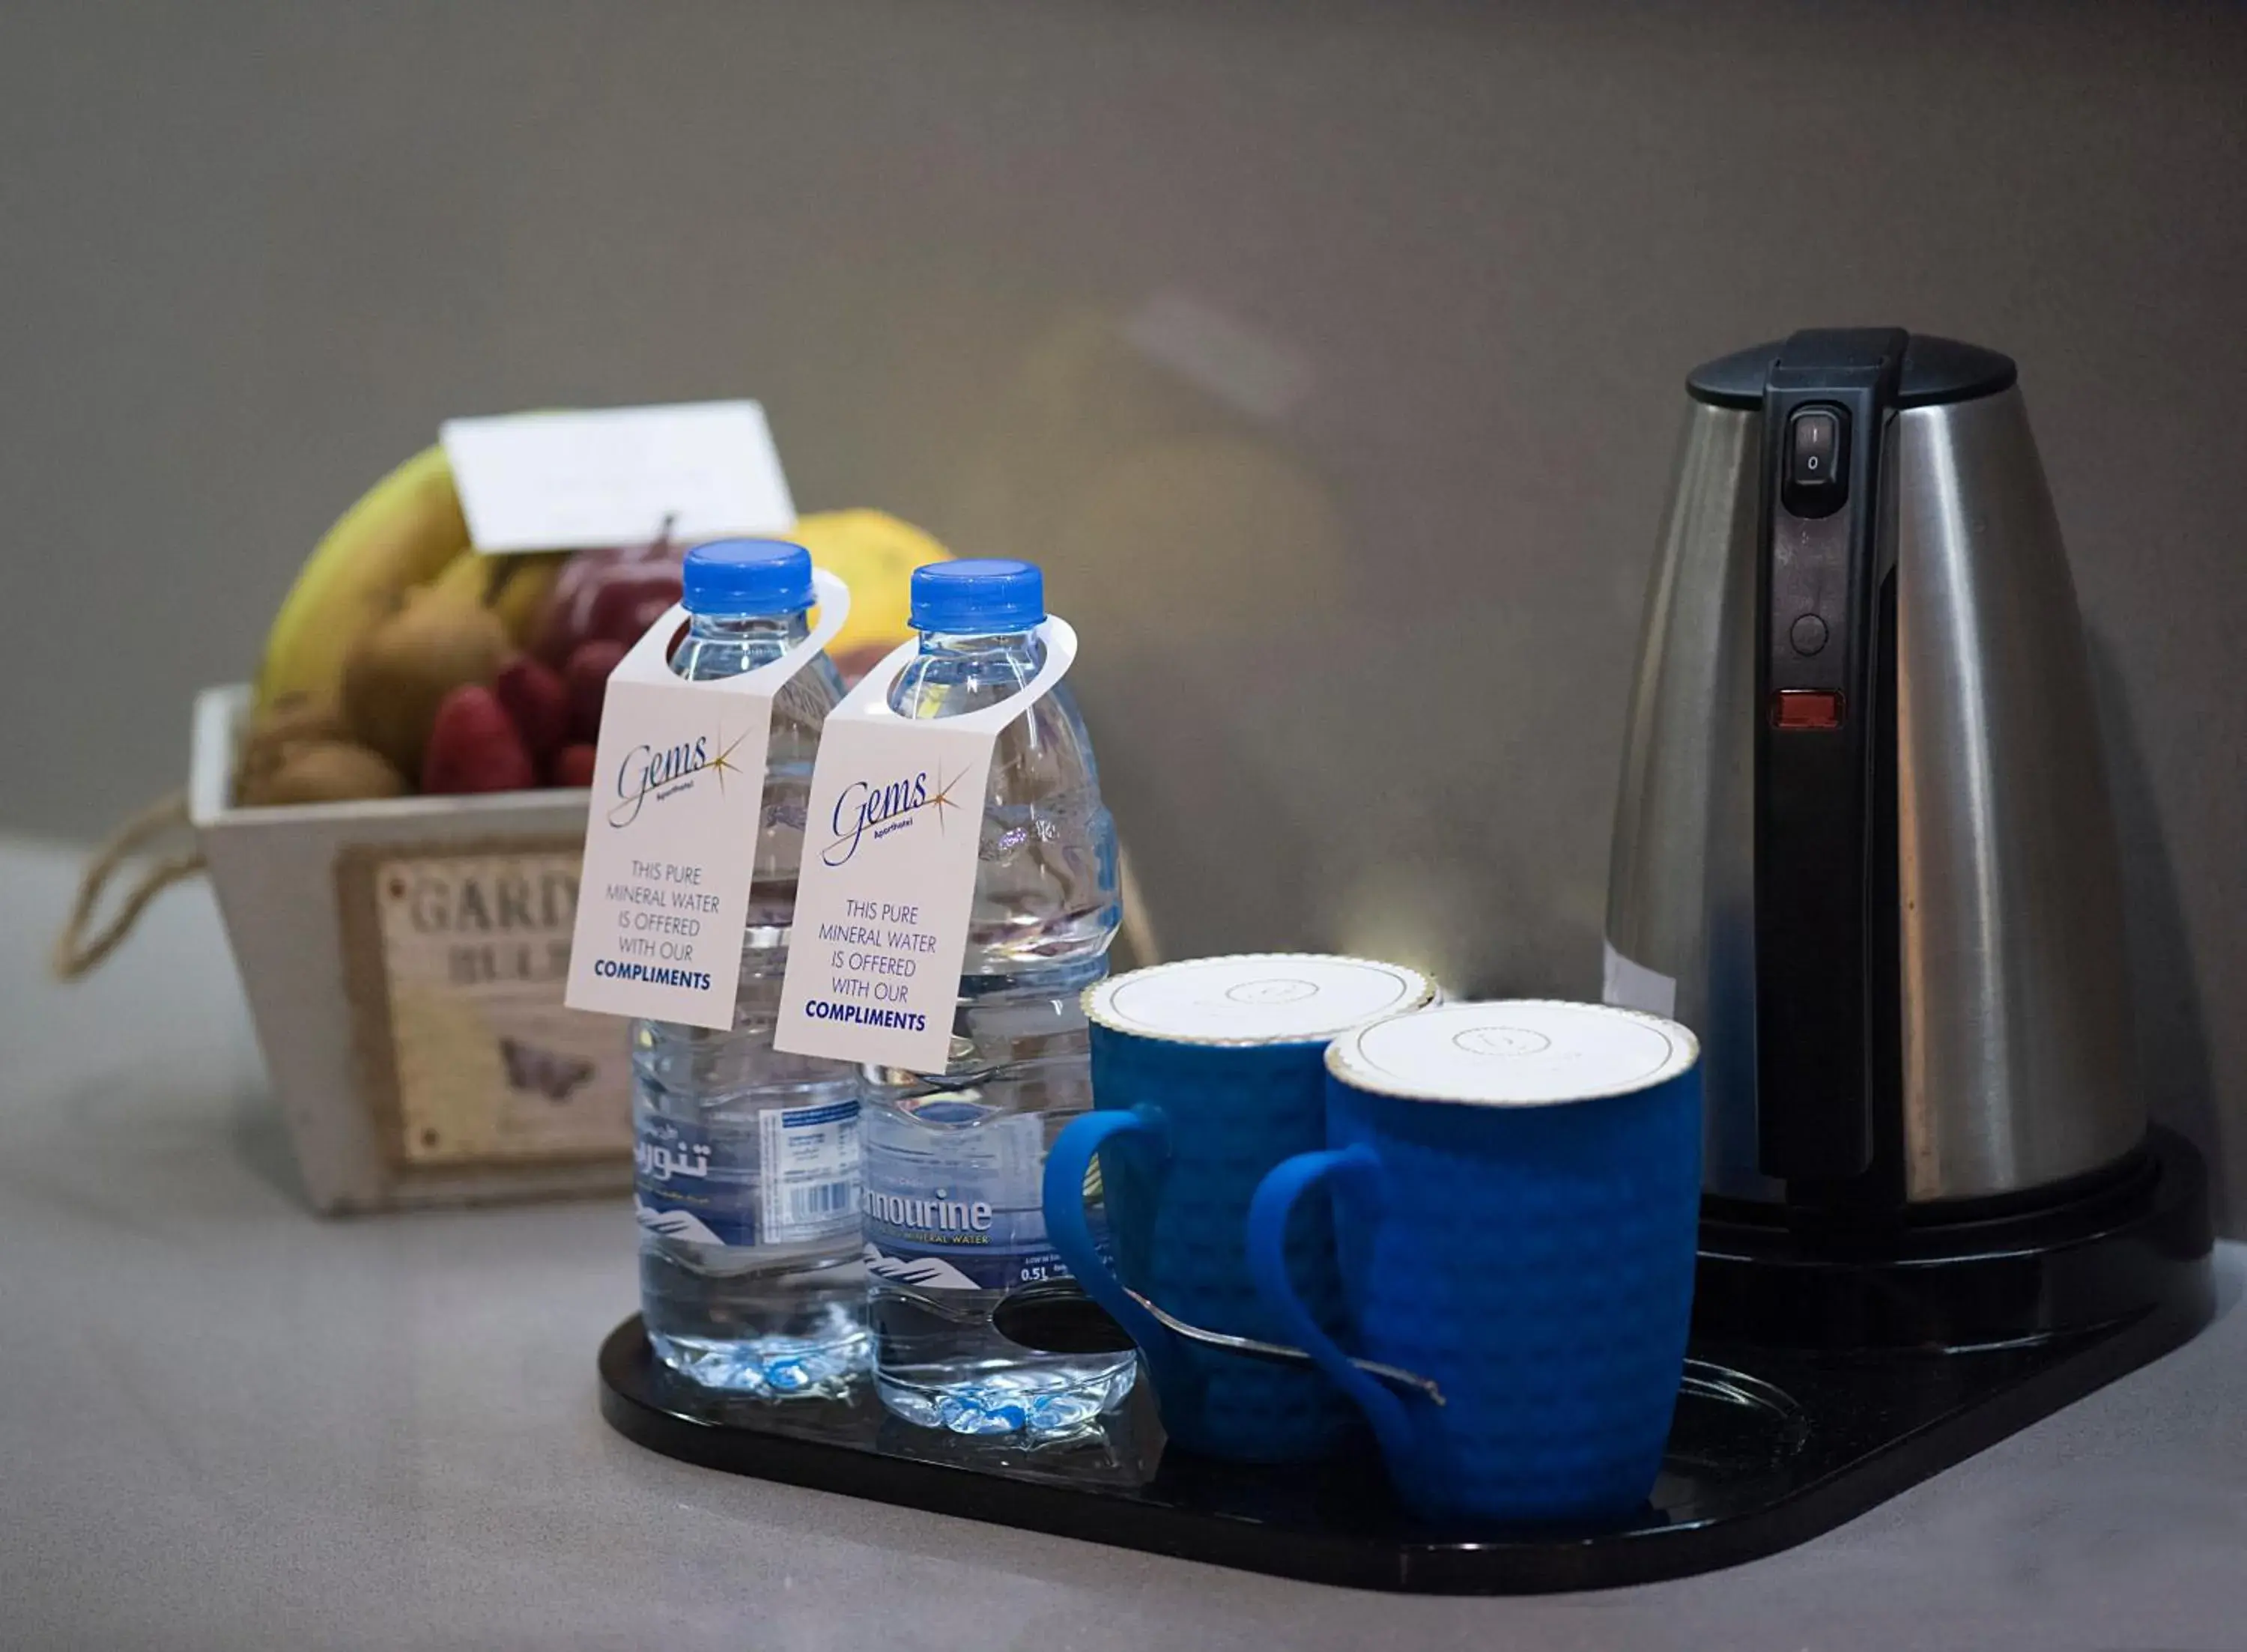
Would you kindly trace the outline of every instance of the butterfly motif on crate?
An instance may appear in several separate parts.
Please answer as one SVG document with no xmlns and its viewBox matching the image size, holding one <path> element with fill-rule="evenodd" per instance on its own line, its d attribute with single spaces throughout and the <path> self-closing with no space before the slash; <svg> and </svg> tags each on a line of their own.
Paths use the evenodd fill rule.
<svg viewBox="0 0 2247 1652">
<path fill-rule="evenodd" d="M 558 1104 L 594 1075 L 595 1064 L 582 1058 L 541 1048 L 503 1036 L 500 1042 L 509 1084 L 514 1089 L 536 1091 Z"/>
</svg>

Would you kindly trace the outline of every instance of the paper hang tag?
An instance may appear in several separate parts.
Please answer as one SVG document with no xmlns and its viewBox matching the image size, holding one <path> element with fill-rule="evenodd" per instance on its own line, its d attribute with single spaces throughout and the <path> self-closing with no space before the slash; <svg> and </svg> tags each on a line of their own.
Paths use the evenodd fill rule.
<svg viewBox="0 0 2247 1652">
<path fill-rule="evenodd" d="M 825 723 L 812 781 L 796 905 L 775 1042 L 781 1052 L 940 1073 L 945 1069 L 973 900 L 985 795 L 997 734 L 1060 682 L 1076 655 L 1076 634 L 1063 620 L 1049 617 L 1036 630 L 1047 653 L 1039 672 L 1021 692 L 999 704 L 953 718 L 917 721 L 899 715 L 888 704 L 890 686 L 919 651 L 918 640 L 899 645 L 854 688 Z"/>
<path fill-rule="evenodd" d="M 684 607 L 674 607 L 639 640 L 609 678 L 598 738 L 565 1001 L 570 1007 L 723 1030 L 733 1027 L 742 939 L 756 852 L 774 696 L 838 633 L 848 615 L 850 594 L 838 577 L 815 570 L 819 617 L 809 635 L 772 663 L 732 678 L 691 682 L 675 676 L 668 664 L 669 644 L 687 618 Z"/>
</svg>

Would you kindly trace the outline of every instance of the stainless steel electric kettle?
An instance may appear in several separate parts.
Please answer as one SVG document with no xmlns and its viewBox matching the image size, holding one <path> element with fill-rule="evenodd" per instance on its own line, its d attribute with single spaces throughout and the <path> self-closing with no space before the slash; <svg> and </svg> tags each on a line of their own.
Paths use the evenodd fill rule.
<svg viewBox="0 0 2247 1652">
<path fill-rule="evenodd" d="M 1608 999 L 1677 1015 L 1703 1037 L 1708 1107 L 1704 1187 L 1719 1199 L 1896 1216 L 2062 1192 L 2128 1157 L 2147 1133 L 2134 1075 L 2118 860 L 2074 589 L 2011 360 L 1991 351 L 1895 330 L 1814 331 L 1713 361 L 1690 376 L 1690 407 L 1647 604 L 1614 841 L 1608 918 Z"/>
</svg>

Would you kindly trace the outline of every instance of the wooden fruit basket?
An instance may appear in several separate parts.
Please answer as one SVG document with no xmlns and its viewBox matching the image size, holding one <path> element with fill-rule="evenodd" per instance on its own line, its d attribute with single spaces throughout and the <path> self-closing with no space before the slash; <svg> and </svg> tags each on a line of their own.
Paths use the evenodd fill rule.
<svg viewBox="0 0 2247 1652">
<path fill-rule="evenodd" d="M 206 690 L 195 707 L 188 812 L 222 915 L 309 1202 L 324 1214 L 625 1191 L 631 1181 L 630 1071 L 622 1023 L 563 1008 L 561 999 L 587 803 L 584 790 L 552 788 L 468 796 L 416 796 L 299 806 L 236 807 L 232 794 L 237 748 L 249 713 L 250 689 L 239 686 Z"/>
</svg>

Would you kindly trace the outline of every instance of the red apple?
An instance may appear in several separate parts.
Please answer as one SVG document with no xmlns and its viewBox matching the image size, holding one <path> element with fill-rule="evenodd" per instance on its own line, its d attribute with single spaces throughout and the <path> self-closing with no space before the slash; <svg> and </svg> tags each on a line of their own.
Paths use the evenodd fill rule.
<svg viewBox="0 0 2247 1652">
<path fill-rule="evenodd" d="M 563 569 L 550 598 L 535 653 L 551 668 L 561 670 L 577 646 L 587 640 L 604 639 L 630 645 L 667 609 L 680 599 L 683 546 L 661 542 L 639 547 L 578 551 Z"/>
</svg>

